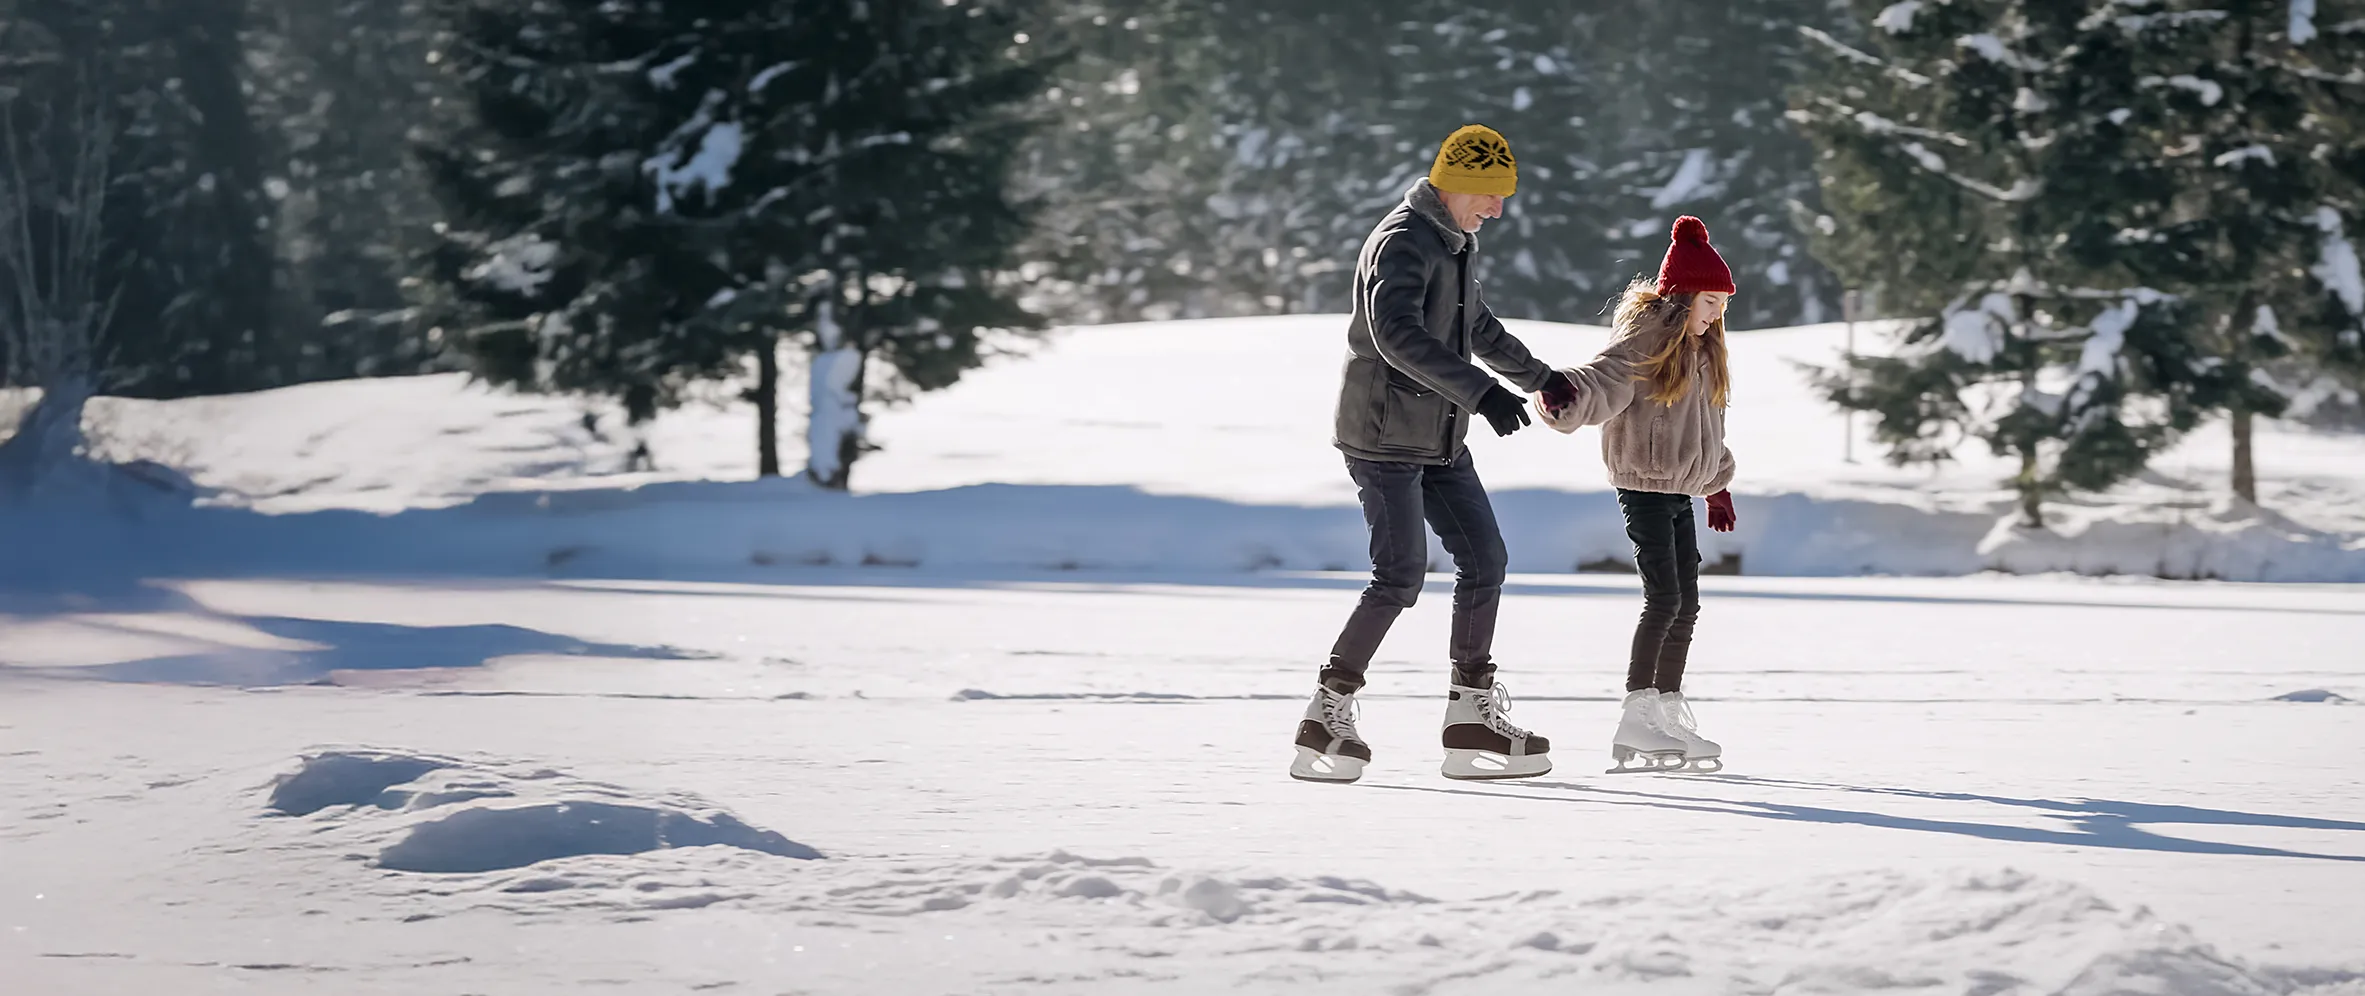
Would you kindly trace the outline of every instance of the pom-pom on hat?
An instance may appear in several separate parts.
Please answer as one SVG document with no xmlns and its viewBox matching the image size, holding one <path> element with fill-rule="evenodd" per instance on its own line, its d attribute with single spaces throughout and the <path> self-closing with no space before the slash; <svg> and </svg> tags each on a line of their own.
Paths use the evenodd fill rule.
<svg viewBox="0 0 2365 996">
<path fill-rule="evenodd" d="M 1701 219 L 1688 215 L 1678 218 L 1673 226 L 1670 246 L 1662 261 L 1656 291 L 1662 297 L 1678 294 L 1715 291 L 1729 294 L 1737 292 L 1729 267 L 1710 243 L 1707 227 Z"/>
</svg>

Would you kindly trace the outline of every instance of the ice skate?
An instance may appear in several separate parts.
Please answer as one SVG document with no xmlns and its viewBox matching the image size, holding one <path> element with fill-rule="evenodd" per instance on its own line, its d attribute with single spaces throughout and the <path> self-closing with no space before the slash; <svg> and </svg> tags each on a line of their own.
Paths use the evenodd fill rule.
<svg viewBox="0 0 2365 996">
<path fill-rule="evenodd" d="M 1298 727 L 1295 742 L 1296 757 L 1290 768 L 1291 777 L 1306 781 L 1348 783 L 1358 780 L 1371 757 L 1369 747 L 1360 737 L 1355 725 L 1359 709 L 1352 691 L 1343 692 L 1326 683 L 1319 686 Z"/>
<path fill-rule="evenodd" d="M 1694 773 L 1711 773 L 1722 769 L 1720 745 L 1699 735 L 1696 728 L 1696 721 L 1682 692 L 1663 692 L 1658 695 L 1660 727 L 1667 734 L 1684 742 L 1684 763 L 1679 770 Z"/>
<path fill-rule="evenodd" d="M 1442 730 L 1442 739 L 1446 755 L 1440 772 L 1447 778 L 1466 780 L 1512 779 L 1540 776 L 1551 771 L 1548 739 L 1516 727 L 1503 718 L 1512 705 L 1507 691 L 1489 678 L 1487 687 L 1452 684 Z"/>
<path fill-rule="evenodd" d="M 1686 764 L 1687 741 L 1668 732 L 1663 726 L 1665 707 L 1661 704 L 1661 694 L 1652 688 L 1630 692 L 1624 700 L 1621 719 L 1610 750 L 1616 766 L 1606 770 L 1609 774 L 1682 770 Z"/>
</svg>

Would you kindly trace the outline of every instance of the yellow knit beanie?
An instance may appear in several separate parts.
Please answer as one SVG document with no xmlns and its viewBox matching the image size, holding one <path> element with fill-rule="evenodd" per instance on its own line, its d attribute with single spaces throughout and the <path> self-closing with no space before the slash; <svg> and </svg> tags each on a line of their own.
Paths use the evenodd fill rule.
<svg viewBox="0 0 2365 996">
<path fill-rule="evenodd" d="M 1487 126 L 1472 124 L 1456 130 L 1441 145 L 1429 176 L 1431 185 L 1441 191 L 1468 194 L 1509 196 L 1515 192 L 1517 176 L 1516 161 L 1502 135 Z"/>
</svg>

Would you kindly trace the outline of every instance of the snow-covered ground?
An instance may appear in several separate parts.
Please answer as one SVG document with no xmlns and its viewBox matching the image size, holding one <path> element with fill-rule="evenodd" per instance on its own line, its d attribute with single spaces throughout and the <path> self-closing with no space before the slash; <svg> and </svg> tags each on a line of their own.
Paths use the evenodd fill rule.
<svg viewBox="0 0 2365 996">
<path fill-rule="evenodd" d="M 609 411 L 568 401 L 488 391 L 451 376 L 325 384 L 245 396 L 160 403 L 102 400 L 91 419 L 103 453 L 176 466 L 208 489 L 211 512 L 129 542 L 154 560 L 217 566 L 235 550 L 260 551 L 282 569 L 291 555 L 311 569 L 440 568 L 645 572 L 652 563 L 703 570 L 757 563 L 913 563 L 932 568 L 1323 569 L 1359 563 L 1364 539 L 1350 484 L 1329 441 L 1343 319 L 1311 316 L 1078 328 L 875 418 L 872 437 L 883 447 L 855 467 L 858 498 L 804 494 L 792 483 L 753 484 L 754 422 L 744 402 L 693 405 L 633 434 Z M 2365 438 L 2263 422 L 2257 442 L 2264 511 L 2233 503 L 2225 492 L 2230 451 L 2223 426 L 2203 427 L 2141 479 L 2110 493 L 2055 502 L 2048 534 L 2013 530 L 2005 462 L 1969 445 L 1943 470 L 1886 466 L 1859 416 L 1852 455 L 1847 420 L 1815 397 L 1796 364 L 1834 362 L 1847 340 L 1843 326 L 1736 333 L 1732 443 L 1740 460 L 1741 531 L 1708 539 L 1712 559 L 1737 554 L 1744 573 L 1785 575 L 2039 573 L 2054 571 L 2259 580 L 2365 581 Z M 1596 429 L 1565 437 L 1539 427 L 1503 440 L 1478 432 L 1471 447 L 1498 499 L 1517 569 L 1550 572 L 1627 556 L 1628 544 L 1602 478 Z M 1512 326 L 1544 359 L 1567 366 L 1592 356 L 1607 336 L 1600 328 L 1516 321 Z M 657 469 L 624 473 L 636 437 L 648 440 Z M 1859 327 L 1859 349 L 1887 350 L 1882 325 Z M 801 463 L 794 417 L 783 427 L 784 463 Z M 189 551 L 181 538 L 202 533 L 230 550 Z M 18 541 L 28 547 L 60 535 L 46 522 Z M 348 508 L 392 517 L 360 525 Z"/>
<path fill-rule="evenodd" d="M 1689 690 L 1731 764 L 1724 776 L 1603 775 L 1637 583 L 1570 569 L 1626 550 L 1590 433 L 1474 439 L 1514 556 L 1498 652 L 1521 722 L 1555 738 L 1559 770 L 1532 782 L 1457 784 L 1436 775 L 1447 579 L 1439 576 L 1381 653 L 1362 724 L 1380 756 L 1359 786 L 1291 782 L 1287 740 L 1314 670 L 1354 597 L 1365 537 L 1326 429 L 1339 348 L 1336 319 L 1265 319 L 1082 329 L 879 418 L 852 497 L 749 476 L 753 429 L 743 408 L 691 408 L 647 428 L 657 470 L 622 474 L 632 436 L 569 402 L 493 393 L 449 377 L 360 382 L 188 402 L 101 402 L 91 420 L 103 454 L 176 466 L 209 491 L 194 508 L 138 495 L 0 509 L 0 995 L 24 993 L 1077 993 L 1549 993 L 2365 994 L 2365 796 L 2352 769 L 2365 744 L 2365 586 L 2365 553 L 2365 440 L 2268 425 L 2258 441 L 2268 515 L 2220 501 L 2225 440 L 2203 431 L 2142 482 L 2060 506 L 2053 536 L 2013 534 L 1986 457 L 1934 474 L 1842 460 L 1843 420 L 1812 399 L 1788 361 L 1828 359 L 1842 339 L 1836 326 L 1737 337 L 1741 532 L 1708 539 L 1744 576 L 1712 578 Z M 1592 355 L 1600 330 L 1520 323 L 1538 353 L 1564 364 Z M 2275 579 L 2283 584 L 2157 581 L 2149 573 Z"/>
<path fill-rule="evenodd" d="M 2365 801 L 2352 770 L 2365 739 L 2352 698 L 2365 698 L 2365 594 L 2353 587 L 1987 578 L 1922 580 L 1713 578 L 1692 683 L 1705 729 L 1729 746 L 1724 776 L 1602 775 L 1634 582 L 1571 574 L 1514 578 L 1499 648 L 1519 720 L 1556 738 L 1559 771 L 1528 783 L 1449 783 L 1435 773 L 1445 598 L 1424 600 L 1384 649 L 1363 719 L 1379 760 L 1357 787 L 1291 782 L 1286 741 L 1314 663 L 1352 598 L 1352 577 L 1279 574 L 1029 581 L 933 572 L 782 568 L 734 582 L 211 580 L 68 600 L 19 591 L 0 610 L 0 976 L 8 993 L 794 992 L 799 993 L 1871 993 L 2365 994 Z"/>
</svg>

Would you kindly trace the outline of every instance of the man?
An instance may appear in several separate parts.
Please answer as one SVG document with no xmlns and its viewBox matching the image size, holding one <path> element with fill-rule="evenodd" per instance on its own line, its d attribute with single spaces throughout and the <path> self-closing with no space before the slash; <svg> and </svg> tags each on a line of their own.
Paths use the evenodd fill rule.
<svg viewBox="0 0 2365 996">
<path fill-rule="evenodd" d="M 1424 518 L 1451 555 L 1457 568 L 1450 649 L 1452 676 L 1443 732 L 1444 774 L 1451 778 L 1526 778 L 1550 771 L 1549 742 L 1504 720 L 1509 701 L 1496 686 L 1490 646 L 1508 557 L 1489 500 L 1463 441 L 1473 412 L 1504 436 L 1529 424 L 1525 400 L 1471 361 L 1474 356 L 1521 388 L 1564 403 L 1575 394 L 1563 376 L 1535 358 L 1487 309 L 1472 271 L 1478 230 L 1516 189 L 1516 163 L 1503 136 L 1481 125 L 1459 128 L 1441 145 L 1431 170 L 1373 230 L 1357 259 L 1346 365 L 1333 438 L 1357 486 L 1369 532 L 1373 577 L 1335 644 L 1298 730 L 1292 776 L 1313 781 L 1353 782 L 1372 755 L 1354 727 L 1355 702 L 1370 660 L 1398 615 L 1416 602 L 1428 562 Z"/>
</svg>

